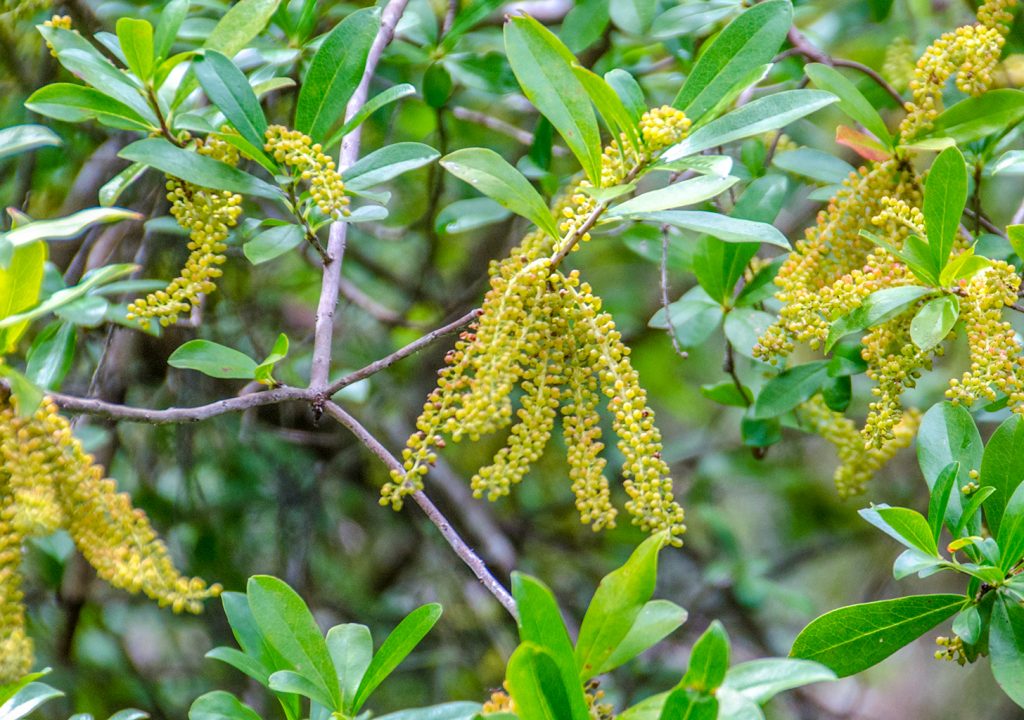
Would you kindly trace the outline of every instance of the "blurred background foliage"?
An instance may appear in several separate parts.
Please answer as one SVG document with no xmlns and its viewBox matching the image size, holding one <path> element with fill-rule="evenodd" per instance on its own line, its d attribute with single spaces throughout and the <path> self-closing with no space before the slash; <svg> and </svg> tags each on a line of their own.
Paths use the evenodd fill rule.
<svg viewBox="0 0 1024 720">
<path fill-rule="evenodd" d="M 483 699 L 500 683 L 516 630 L 499 606 L 454 559 L 431 525 L 413 510 L 395 514 L 376 502 L 387 471 L 338 425 L 314 423 L 307 406 L 286 404 L 183 426 L 110 425 L 82 418 L 75 429 L 163 533 L 185 570 L 239 591 L 256 572 L 276 575 L 294 586 L 326 624 L 355 620 L 383 632 L 420 603 L 439 601 L 446 613 L 420 649 L 395 675 L 377 709 L 384 711 L 454 699 Z M 723 381 L 724 342 L 719 331 L 680 359 L 665 332 L 646 327 L 659 305 L 659 232 L 641 226 L 615 236 L 604 232 L 574 257 L 622 328 L 658 415 L 689 527 L 682 550 L 665 550 L 658 594 L 691 611 L 685 628 L 606 684 L 610 697 L 627 703 L 676 682 L 692 642 L 714 617 L 727 625 L 738 660 L 786 653 L 795 634 L 812 617 L 837 606 L 895 595 L 890 565 L 898 549 L 855 515 L 866 499 L 838 500 L 831 482 L 836 457 L 827 442 L 792 429 L 759 460 L 742 444 L 738 411 L 703 398 L 700 385 Z M 49 718 L 85 711 L 104 718 L 119 707 L 142 707 L 159 720 L 184 717 L 193 698 L 213 688 L 231 689 L 258 708 L 263 700 L 236 671 L 202 657 L 208 649 L 232 641 L 218 602 L 199 617 L 178 617 L 95 581 L 66 536 L 31 542 L 26 590 L 40 663 L 55 668 L 48 681 L 68 694 L 45 708 Z M 452 206 L 474 194 L 434 164 L 394 180 L 387 220 L 351 226 L 335 372 L 358 368 L 471 308 L 483 293 L 487 260 L 503 255 L 526 228 L 486 201 Z M 373 85 L 376 91 L 407 81 L 420 92 L 375 113 L 363 128 L 365 149 L 405 140 L 428 143 L 444 153 L 468 145 L 494 148 L 553 193 L 575 166 L 520 95 L 502 52 L 500 12 L 461 39 L 445 56 L 433 50 L 448 7 L 439 0 L 412 0 Z M 220 292 L 208 298 L 201 328 L 174 326 L 158 337 L 100 327 L 80 333 L 76 363 L 64 390 L 139 406 L 194 405 L 232 394 L 238 385 L 167 367 L 166 358 L 178 345 L 198 335 L 262 357 L 280 331 L 291 336 L 293 352 L 277 371 L 280 381 L 299 384 L 306 375 L 320 273 L 314 255 L 293 253 L 255 267 L 241 256 L 245 225 L 234 234 Z M 578 522 L 557 441 L 515 494 L 493 505 L 470 500 L 466 480 L 503 442 L 499 437 L 451 446 L 426 487 L 501 578 L 516 568 L 545 579 L 575 618 L 601 576 L 625 560 L 642 535 L 628 526 L 597 535 Z M 1008 718 L 1018 711 L 993 686 L 988 671 L 935 661 L 927 637 L 865 675 L 780 698 L 768 710 L 772 718 Z M 618 66 L 635 74 L 653 106 L 672 101 L 702 41 L 741 7 L 730 0 L 660 1 L 677 19 L 640 36 L 607 21 L 608 0 L 516 3 L 558 31 L 587 64 L 602 72 Z M 819 48 L 881 69 L 893 43 L 910 43 L 916 51 L 969 16 L 970 4 L 951 0 L 830 0 L 796 3 L 796 24 Z M 66 144 L 0 163 L 0 202 L 43 218 L 94 205 L 98 187 L 126 164 L 115 156 L 127 139 L 91 125 L 52 124 Z M 0 126 L 36 121 L 21 106 L 31 91 L 63 75 L 32 26 L 60 11 L 85 33 L 110 30 L 119 16 L 157 18 L 160 2 L 77 0 L 0 20 Z M 120 201 L 150 218 L 93 231 L 79 242 L 53 247 L 52 260 L 65 272 L 113 261 L 142 261 L 147 277 L 171 278 L 185 255 L 153 176 L 136 183 Z M 394 449 L 403 443 L 449 345 L 450 338 L 345 391 L 348 407 Z M 287 33 L 276 23 L 238 57 L 238 65 L 292 78 L 310 54 L 303 32 Z M 928 500 L 912 451 L 905 451 L 871 484 L 870 500 L 921 508 Z M 791 238 L 798 237 L 820 207 L 807 180 L 788 174 L 788 198 L 777 224 Z M 833 140 L 839 112 L 829 108 L 787 130 L 796 142 L 857 161 Z M 1018 175 L 985 184 L 985 204 L 996 223 L 1007 223 L 1024 188 Z M 680 233 L 672 239 L 668 277 L 673 300 L 694 284 L 687 257 L 694 237 Z M 181 37 L 200 42 L 228 3 L 196 1 Z M 1024 36 L 1018 23 L 1010 36 L 1001 83 L 1024 85 Z M 321 2 L 306 36 L 317 37 L 362 3 Z M 271 124 L 289 118 L 296 93 L 286 87 L 263 101 Z M 793 57 L 777 64 L 765 86 L 799 81 L 803 61 Z M 746 173 L 760 174 L 770 137 L 745 144 Z M 924 407 L 942 397 L 938 374 L 914 390 Z M 872 82 L 857 84 L 879 108 L 894 104 Z M 942 577 L 913 582 L 919 592 L 950 590 Z M 738 372 L 756 386 L 760 370 L 741 356 Z M 866 404 L 867 387 L 857 386 L 853 413 Z"/>
</svg>

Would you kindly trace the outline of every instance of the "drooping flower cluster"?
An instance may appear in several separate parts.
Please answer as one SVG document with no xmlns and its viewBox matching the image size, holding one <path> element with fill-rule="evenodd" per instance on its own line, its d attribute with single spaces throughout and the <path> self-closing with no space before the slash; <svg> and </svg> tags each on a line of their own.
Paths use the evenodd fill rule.
<svg viewBox="0 0 1024 720">
<path fill-rule="evenodd" d="M 163 290 L 152 293 L 129 304 L 128 318 L 137 320 L 146 327 L 155 318 L 163 327 L 175 323 L 180 315 L 189 313 L 199 301 L 201 295 L 213 292 L 216 288 L 215 280 L 223 274 L 220 267 L 226 260 L 227 239 L 231 228 L 235 226 L 241 213 L 242 196 L 236 193 L 201 187 L 169 176 L 166 184 L 167 198 L 171 203 L 170 212 L 180 226 L 190 233 L 188 247 L 190 254 L 180 274 Z M 197 152 L 235 166 L 239 159 L 238 151 L 232 144 L 211 136 L 204 141 L 198 141 Z"/>
<path fill-rule="evenodd" d="M 95 464 L 72 433 L 69 424 L 49 399 L 30 417 L 21 417 L 12 398 L 0 403 L 0 683 L 11 682 L 29 672 L 32 662 L 32 644 L 25 632 L 25 610 L 22 602 L 20 564 L 23 542 L 27 537 L 45 535 L 64 528 L 100 577 L 115 587 L 142 593 L 177 612 L 200 612 L 202 600 L 220 593 L 219 585 L 207 586 L 201 579 L 183 577 L 175 568 L 167 550 L 142 511 L 134 508 L 127 494 L 117 493 L 114 481 L 104 477 L 103 469 Z"/>
<path fill-rule="evenodd" d="M 859 234 L 868 229 L 899 251 L 910 234 L 924 236 L 920 179 L 904 150 L 897 149 L 893 156 L 853 173 L 784 263 L 775 279 L 782 307 L 777 322 L 766 331 L 753 351 L 756 357 L 775 363 L 789 355 L 799 341 L 816 350 L 822 348 L 834 321 L 859 307 L 870 294 L 881 289 L 919 283 L 901 261 Z M 869 331 L 863 336 L 862 358 L 867 362 L 867 375 L 876 383 L 865 426 L 858 434 L 848 420 L 821 405 L 808 425 L 836 443 L 842 463 L 835 479 L 842 494 L 858 491 L 915 422 L 916 413 L 903 409 L 900 397 L 943 351 L 941 345 L 924 352 L 911 341 L 910 322 L 924 300 Z M 978 9 L 977 22 L 943 35 L 924 51 L 908 83 L 911 94 L 897 140 L 907 142 L 929 130 L 942 107 L 942 92 L 953 75 L 960 91 L 977 95 L 992 86 L 992 72 L 998 62 L 1014 0 L 989 0 Z M 1012 332 L 1002 325 L 1000 312 L 1013 284 L 1012 269 L 989 268 L 963 284 L 957 293 L 976 298 L 963 303 L 965 325 L 977 324 L 978 331 L 968 337 L 972 355 L 972 370 L 951 385 L 950 398 L 963 400 L 993 396 L 992 385 L 1010 394 L 1017 389 L 1019 373 Z M 958 240 L 953 253 L 965 252 L 967 244 Z M 865 453 L 878 453 L 871 462 L 856 458 Z M 981 328 L 996 335 L 983 341 Z M 868 470 L 853 471 L 853 462 Z"/>
<path fill-rule="evenodd" d="M 576 270 L 565 275 L 556 268 L 557 259 L 589 238 L 588 230 L 605 206 L 585 191 L 591 187 L 585 180 L 553 208 L 564 236 L 556 239 L 538 229 L 528 234 L 507 259 L 490 263 L 490 285 L 478 320 L 463 334 L 449 354 L 403 453 L 404 466 L 383 489 L 381 502 L 400 509 L 405 496 L 418 490 L 446 437 L 475 439 L 513 424 L 506 445 L 471 479 L 475 496 L 493 499 L 506 495 L 537 460 L 550 439 L 557 416 L 561 418 L 573 491 L 582 521 L 597 529 L 614 526 L 617 511 L 611 504 L 609 481 L 604 474 L 599 408 L 600 394 L 605 394 L 624 461 L 622 472 L 628 499 L 626 507 L 635 524 L 651 532 L 667 530 L 675 537 L 684 531 L 683 510 L 674 499 L 668 467 L 661 458 L 661 438 L 637 375 L 612 317 L 601 309 L 601 301 Z M 646 112 L 639 125 L 643 146 L 637 149 L 623 136 L 605 148 L 602 163 L 602 187 L 617 185 L 632 177 L 660 151 L 684 137 L 691 123 L 683 113 L 668 107 Z M 512 391 L 518 386 L 524 390 L 519 409 L 513 412 Z"/>
<path fill-rule="evenodd" d="M 915 64 L 914 46 L 910 39 L 905 36 L 898 36 L 887 46 L 882 68 L 882 76 L 897 90 L 902 92 L 909 88 L 911 80 L 913 79 Z"/>
<path fill-rule="evenodd" d="M 266 141 L 264 149 L 271 154 L 275 161 L 297 172 L 299 179 L 309 184 L 309 192 L 314 203 L 324 215 L 337 220 L 348 214 L 349 197 L 345 193 L 345 186 L 333 160 L 323 152 L 322 146 L 318 143 L 314 143 L 310 137 L 296 130 L 291 130 L 279 125 L 273 125 L 268 128 L 265 134 Z"/>
</svg>

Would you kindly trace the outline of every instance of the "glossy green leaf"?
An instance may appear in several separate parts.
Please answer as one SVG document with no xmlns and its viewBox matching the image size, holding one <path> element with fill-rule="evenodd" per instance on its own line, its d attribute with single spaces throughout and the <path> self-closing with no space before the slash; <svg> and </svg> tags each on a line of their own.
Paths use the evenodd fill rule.
<svg viewBox="0 0 1024 720">
<path fill-rule="evenodd" d="M 951 147 L 940 153 L 932 164 L 925 183 L 923 211 L 928 242 L 932 257 L 939 269 L 945 266 L 957 236 L 963 211 L 966 204 L 968 179 L 967 170 L 963 156 L 956 147 Z"/>
<path fill-rule="evenodd" d="M 474 230 L 500 222 L 510 217 L 511 213 L 491 198 L 481 197 L 455 201 L 447 206 L 438 213 L 435 224 L 436 231 L 440 234 L 455 234 Z"/>
<path fill-rule="evenodd" d="M 574 64 L 572 68 L 577 78 L 586 90 L 602 118 L 614 137 L 625 136 L 634 149 L 639 149 L 640 139 L 637 129 L 637 125 L 614 89 L 600 76 L 587 69 Z"/>
<path fill-rule="evenodd" d="M 138 78 L 144 81 L 149 80 L 152 74 L 154 65 L 154 31 L 152 25 L 146 20 L 128 17 L 121 17 L 116 24 L 116 33 L 128 67 Z"/>
<path fill-rule="evenodd" d="M 658 720 L 714 720 L 718 717 L 719 709 L 718 701 L 715 697 L 681 687 L 669 693 L 658 716 Z"/>
<path fill-rule="evenodd" d="M 758 704 L 763 704 L 781 692 L 815 683 L 836 680 L 836 675 L 832 670 L 816 662 L 790 658 L 766 658 L 738 664 L 729 669 L 722 687 L 738 692 Z"/>
<path fill-rule="evenodd" d="M 266 141 L 265 136 L 267 122 L 259 102 L 247 78 L 229 58 L 214 50 L 209 50 L 194 61 L 192 66 L 203 90 L 215 106 L 220 110 L 231 125 L 256 148 L 262 149 Z"/>
<path fill-rule="evenodd" d="M 663 152 L 662 159 L 667 162 L 735 141 L 781 128 L 839 100 L 836 96 L 824 91 L 803 89 L 779 92 L 756 99 L 699 128 L 682 141 Z"/>
<path fill-rule="evenodd" d="M 75 327 L 71 324 L 64 322 L 55 322 L 47 326 L 34 338 L 26 357 L 26 375 L 32 383 L 44 389 L 57 390 L 72 366 L 77 335 Z"/>
<path fill-rule="evenodd" d="M 22 313 L 37 303 L 42 285 L 47 251 L 46 245 L 41 242 L 34 242 L 14 248 L 11 259 L 6 268 L 0 268 L 0 320 Z M 27 319 L 0 330 L 0 353 L 12 352 L 28 324 Z"/>
<path fill-rule="evenodd" d="M 922 419 L 917 436 L 917 454 L 922 474 L 929 488 L 933 487 L 943 470 L 952 462 L 959 462 L 959 473 L 947 507 L 945 521 L 949 527 L 956 528 L 962 513 L 963 503 L 961 488 L 969 482 L 968 472 L 980 466 L 983 448 L 980 436 L 970 413 L 962 406 L 945 402 L 937 404 L 928 410 Z"/>
<path fill-rule="evenodd" d="M 692 648 L 688 667 L 680 685 L 688 689 L 711 693 L 715 691 L 724 681 L 729 665 L 730 646 L 728 636 L 722 624 L 716 619 L 698 639 Z"/>
<path fill-rule="evenodd" d="M 670 324 L 677 339 L 685 348 L 700 345 L 719 325 L 723 319 L 723 310 L 720 304 L 708 296 L 702 288 L 696 287 L 687 292 L 684 296 L 669 305 L 667 311 L 663 308 L 657 311 L 648 324 L 652 328 L 667 329 Z"/>
<path fill-rule="evenodd" d="M 966 98 L 952 105 L 944 111 L 934 120 L 931 131 L 923 137 L 929 138 L 951 138 L 959 144 L 966 144 L 1001 132 L 1019 123 L 1024 117 L 1024 91 L 1004 88 L 990 90 L 979 96 Z"/>
<path fill-rule="evenodd" d="M 89 208 L 65 217 L 48 220 L 38 220 L 21 225 L 6 233 L 0 233 L 0 238 L 4 239 L 16 248 L 39 240 L 53 241 L 66 240 L 75 238 L 94 225 L 111 223 L 127 220 L 141 219 L 140 213 L 120 208 Z"/>
<path fill-rule="evenodd" d="M 380 10 L 373 8 L 367 8 L 348 14 L 326 37 L 317 51 L 301 84 L 295 115 L 295 128 L 318 141 L 325 140 L 333 127 L 341 118 L 348 102 L 360 81 L 369 51 L 380 25 Z"/>
<path fill-rule="evenodd" d="M 839 98 L 838 109 L 860 124 L 891 149 L 893 144 L 892 137 L 879 113 L 854 84 L 833 67 L 818 63 L 805 65 L 804 70 L 813 83 L 821 89 L 831 92 Z"/>
<path fill-rule="evenodd" d="M 270 675 L 268 682 L 268 687 L 275 692 L 298 695 L 311 700 L 329 709 L 335 710 L 339 707 L 327 691 L 318 683 L 296 672 L 289 670 L 280 670 Z"/>
<path fill-rule="evenodd" d="M 911 509 L 899 507 L 879 506 L 859 511 L 860 515 L 906 546 L 920 551 L 930 556 L 938 556 L 937 544 L 927 520 L 923 515 Z"/>
<path fill-rule="evenodd" d="M 859 332 L 883 323 L 903 313 L 922 298 L 934 292 L 931 288 L 915 286 L 900 286 L 876 291 L 867 296 L 859 307 L 834 321 L 831 326 L 825 347 L 826 351 L 830 350 L 838 340 L 852 333 Z"/>
<path fill-rule="evenodd" d="M 219 20 L 203 44 L 204 49 L 217 51 L 231 59 L 265 28 L 278 7 L 279 0 L 238 0 Z"/>
<path fill-rule="evenodd" d="M 373 113 L 389 104 L 406 97 L 417 94 L 414 85 L 403 83 L 391 87 L 370 98 L 363 106 L 336 131 L 324 145 L 326 147 L 332 147 L 353 129 L 359 126 Z"/>
<path fill-rule="evenodd" d="M 777 153 L 771 162 L 774 166 L 791 173 L 805 177 L 829 185 L 838 185 L 845 181 L 854 170 L 853 166 L 843 160 L 825 152 L 811 148 L 801 148 Z"/>
<path fill-rule="evenodd" d="M 752 417 L 757 420 L 777 417 L 797 407 L 814 396 L 828 379 L 828 361 L 817 361 L 790 368 L 768 381 L 761 390 L 753 406 Z"/>
<path fill-rule="evenodd" d="M 1006 573 L 1012 568 L 1024 557 L 1024 484 L 1019 484 L 1007 502 L 996 538 L 1000 549 L 1001 560 L 1000 567 Z"/>
<path fill-rule="evenodd" d="M 635 35 L 644 35 L 651 27 L 657 6 L 656 0 L 617 0 L 609 4 L 610 18 L 617 28 L 627 33 Z"/>
<path fill-rule="evenodd" d="M 93 88 L 69 83 L 52 83 L 41 88 L 33 93 L 24 104 L 26 108 L 41 115 L 68 122 L 81 122 L 92 119 L 106 126 L 124 130 L 149 132 L 156 127 L 155 119 L 149 120 L 129 106 Z"/>
<path fill-rule="evenodd" d="M 940 344 L 949 334 L 959 317 L 960 307 L 958 296 L 951 294 L 947 294 L 930 300 L 923 305 L 912 320 L 910 328 L 911 339 L 918 348 L 927 351 Z"/>
<path fill-rule="evenodd" d="M 933 537 L 937 543 L 941 533 L 942 526 L 953 488 L 955 487 L 959 469 L 959 462 L 952 462 L 941 471 L 931 489 L 928 510 L 928 523 Z"/>
<path fill-rule="evenodd" d="M 253 379 L 257 364 L 253 359 L 241 352 L 211 341 L 198 339 L 189 341 L 177 348 L 168 359 L 168 364 L 174 368 L 195 370 L 212 377 L 230 379 Z"/>
<path fill-rule="evenodd" d="M 1016 600 L 1004 593 L 999 593 L 992 608 L 991 623 L 989 635 L 989 649 L 993 674 L 997 682 L 1007 695 L 1019 706 L 1024 707 L 1024 608 Z"/>
<path fill-rule="evenodd" d="M 877 664 L 954 614 L 965 602 L 964 596 L 948 594 L 910 596 L 839 608 L 816 619 L 803 629 L 795 641 L 790 656 L 820 663 L 832 669 L 838 677 L 847 677 Z"/>
<path fill-rule="evenodd" d="M 513 212 L 526 218 L 553 237 L 558 238 L 560 234 L 551 213 L 543 199 L 524 176 L 493 150 L 482 148 L 467 148 L 446 155 L 440 162 L 443 167 L 457 177 L 470 184 L 479 191 Z"/>
<path fill-rule="evenodd" d="M 711 175 L 704 175 L 679 181 L 665 187 L 642 194 L 613 207 L 606 214 L 606 218 L 631 218 L 646 219 L 649 214 L 704 202 L 724 192 L 738 182 L 738 178 L 731 176 L 722 177 Z M 719 228 L 728 223 L 718 221 Z"/>
<path fill-rule="evenodd" d="M 576 59 L 556 36 L 535 20 L 527 16 L 515 16 L 506 21 L 504 32 L 506 53 L 514 74 L 528 99 L 556 128 L 580 163 L 586 175 L 596 187 L 600 187 L 601 145 L 599 130 L 589 96 L 571 69 Z"/>
<path fill-rule="evenodd" d="M 1024 478 L 1024 419 L 1014 413 L 1001 423 L 989 440 L 984 449 L 980 467 L 979 483 L 993 487 L 994 491 L 985 504 L 986 519 L 990 530 L 994 536 L 998 536 L 1006 504 Z"/>
<path fill-rule="evenodd" d="M 272 375 L 274 367 L 289 354 L 289 340 L 286 334 L 280 332 L 268 356 L 258 364 L 254 371 L 253 376 L 256 381 L 266 385 L 274 386 L 276 383 L 273 379 Z"/>
<path fill-rule="evenodd" d="M 644 216 L 646 221 L 658 224 L 665 224 L 696 232 L 704 233 L 725 242 L 734 243 L 762 243 L 790 250 L 790 244 L 786 237 L 771 224 L 741 219 L 713 212 L 697 211 L 663 211 Z"/>
<path fill-rule="evenodd" d="M 406 710 L 375 717 L 375 720 L 473 720 L 480 713 L 482 706 L 478 703 L 462 701 L 456 701 L 428 707 Z M 492 713 L 488 715 L 488 720 L 501 720 Z"/>
<path fill-rule="evenodd" d="M 32 124 L 24 124 L 0 129 L 0 160 L 26 152 L 43 147 L 52 147 L 61 145 L 62 141 L 58 135 L 45 126 Z"/>
<path fill-rule="evenodd" d="M 581 688 L 578 699 L 566 684 L 558 663 L 549 649 L 532 642 L 524 642 L 514 652 L 509 661 L 506 673 L 506 682 L 519 716 L 533 720 L 586 720 L 590 717 L 583 702 Z"/>
<path fill-rule="evenodd" d="M 666 539 L 661 533 L 647 539 L 635 550 L 625 564 L 602 579 L 589 605 L 581 626 L 575 650 L 575 659 L 581 682 L 612 669 L 608 664 L 609 659 L 627 635 L 654 591 L 657 573 L 658 554 Z"/>
<path fill-rule="evenodd" d="M 355 191 L 362 191 L 389 181 L 402 174 L 429 164 L 439 157 L 440 153 L 429 145 L 413 142 L 399 142 L 387 146 L 366 155 L 342 173 L 346 188 Z"/>
<path fill-rule="evenodd" d="M 32 681 L 20 689 L 10 698 L 0 706 L 0 717 L 4 720 L 19 720 L 33 712 L 48 701 L 63 696 L 64 693 L 46 684 Z"/>
<path fill-rule="evenodd" d="M 456 16 L 449 30 L 442 39 L 438 47 L 442 53 L 448 53 L 454 48 L 460 38 L 475 26 L 479 24 L 498 9 L 502 5 L 502 0 L 474 0 L 461 9 Z"/>
<path fill-rule="evenodd" d="M 270 199 L 278 199 L 283 195 L 280 189 L 252 175 L 220 161 L 176 146 L 162 138 L 150 138 L 134 142 L 121 150 L 119 156 L 132 161 L 142 162 L 165 173 L 202 187 L 213 188 Z"/>
<path fill-rule="evenodd" d="M 222 691 L 214 691 L 201 696 L 192 703 L 188 714 L 189 720 L 261 720 L 259 714 L 230 693 Z"/>
<path fill-rule="evenodd" d="M 258 575 L 250 578 L 247 584 L 247 598 L 254 620 L 267 641 L 292 667 L 297 672 L 329 697 L 335 707 L 340 706 L 340 690 L 324 637 L 305 603 L 287 584 L 276 578 Z"/>
<path fill-rule="evenodd" d="M 153 42 L 155 56 L 158 61 L 168 57 L 181 26 L 187 16 L 190 4 L 189 0 L 171 0 L 162 7 L 155 30 Z"/>
<path fill-rule="evenodd" d="M 267 262 L 284 254 L 300 245 L 304 238 L 304 231 L 300 226 L 292 224 L 274 226 L 260 232 L 243 246 L 243 252 L 252 264 L 256 265 Z"/>
<path fill-rule="evenodd" d="M 980 511 L 981 507 L 987 498 L 994 492 L 994 488 L 986 486 L 982 486 L 970 494 L 964 505 L 962 514 L 957 524 L 953 529 L 953 536 L 958 538 L 962 536 L 967 528 L 969 523 L 975 528 L 980 528 L 980 517 L 978 517 L 976 522 L 971 522 Z"/>
<path fill-rule="evenodd" d="M 269 678 L 272 672 L 255 658 L 234 648 L 224 647 L 216 647 L 207 652 L 205 658 L 214 659 L 227 664 L 265 686 L 269 686 Z"/>
<path fill-rule="evenodd" d="M 98 192 L 98 197 L 101 207 L 111 207 L 116 204 L 123 192 L 140 178 L 148 168 L 143 163 L 132 163 L 101 186 Z"/>
<path fill-rule="evenodd" d="M 768 0 L 752 6 L 732 21 L 705 49 L 673 102 L 673 106 L 684 110 L 691 119 L 700 120 L 742 79 L 752 70 L 770 62 L 778 51 L 792 23 L 792 6 L 789 0 Z"/>
<path fill-rule="evenodd" d="M 369 629 L 364 625 L 352 623 L 335 626 L 328 631 L 326 641 L 342 692 L 343 706 L 346 711 L 351 712 L 361 682 L 373 659 L 373 642 Z"/>
<path fill-rule="evenodd" d="M 361 682 L 351 707 L 354 712 L 358 712 L 370 695 L 398 666 L 417 646 L 436 623 L 442 613 L 441 606 L 435 603 L 422 606 L 407 615 L 392 632 L 376 653 Z"/>
<path fill-rule="evenodd" d="M 625 635 L 605 662 L 600 673 L 606 672 L 629 662 L 662 640 L 677 629 L 686 621 L 687 611 L 673 602 L 666 600 L 652 600 L 645 603 Z"/>
<path fill-rule="evenodd" d="M 638 124 L 643 114 L 648 109 L 643 90 L 633 76 L 628 72 L 620 68 L 615 68 L 604 74 L 604 79 L 615 92 L 619 98 L 634 124 Z"/>
</svg>

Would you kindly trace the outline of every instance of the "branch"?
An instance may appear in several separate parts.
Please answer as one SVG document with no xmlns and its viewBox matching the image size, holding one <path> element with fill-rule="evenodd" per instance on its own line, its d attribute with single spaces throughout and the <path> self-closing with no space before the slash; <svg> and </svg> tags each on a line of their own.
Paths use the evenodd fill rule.
<svg viewBox="0 0 1024 720">
<path fill-rule="evenodd" d="M 417 490 L 411 496 L 459 557 L 470 569 L 481 583 L 514 618 L 518 617 L 515 602 L 508 590 L 493 576 L 486 564 L 462 538 L 439 509 L 433 503 L 422 490 Z M 326 401 L 323 405 L 325 412 L 347 428 L 392 471 L 404 473 L 403 465 L 364 427 L 351 415 L 341 407 L 332 401 Z"/>
<path fill-rule="evenodd" d="M 898 91 L 877 72 L 868 66 L 852 60 L 833 58 L 826 53 L 812 45 L 808 39 L 794 26 L 789 29 L 787 38 L 792 45 L 795 51 L 810 60 L 831 66 L 844 67 L 856 70 L 868 76 L 892 97 L 898 107 L 903 107 L 904 100 Z"/>
<path fill-rule="evenodd" d="M 311 400 L 312 394 L 309 390 L 285 386 L 263 392 L 251 393 L 190 408 L 151 409 L 131 407 L 96 399 L 79 397 L 58 393 L 48 394 L 59 407 L 69 412 L 92 415 L 108 419 L 147 423 L 156 425 L 195 422 L 234 412 L 240 412 L 253 408 L 293 400 Z"/>
<path fill-rule="evenodd" d="M 344 222 L 333 222 L 330 227 L 329 237 L 315 324 L 314 345 L 310 378 L 310 389 L 321 390 L 328 385 L 334 327 L 334 318 L 340 292 L 342 262 L 346 246 L 348 225 Z M 346 108 L 345 121 L 351 119 L 366 103 L 370 82 L 386 46 L 392 41 L 396 27 L 409 0 L 390 0 L 383 12 L 380 28 L 368 54 L 363 75 Z M 342 139 L 337 171 L 341 174 L 358 159 L 361 143 L 361 124 Z"/>
</svg>

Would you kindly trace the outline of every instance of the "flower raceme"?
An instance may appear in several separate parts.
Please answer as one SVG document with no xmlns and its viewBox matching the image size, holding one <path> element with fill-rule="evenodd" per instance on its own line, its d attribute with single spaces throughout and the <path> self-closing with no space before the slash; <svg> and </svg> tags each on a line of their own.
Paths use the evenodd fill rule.
<svg viewBox="0 0 1024 720">
<path fill-rule="evenodd" d="M 591 183 L 583 180 L 552 208 L 564 237 L 554 238 L 538 228 L 527 234 L 506 259 L 490 263 L 490 285 L 477 321 L 459 338 L 439 374 L 437 386 L 429 395 L 403 454 L 404 467 L 383 488 L 381 502 L 401 509 L 404 497 L 422 488 L 422 479 L 445 444 L 444 437 L 474 440 L 512 425 L 506 444 L 471 480 L 474 495 L 494 500 L 505 495 L 522 479 L 550 441 L 556 419 L 561 418 L 572 489 L 581 520 L 595 530 L 615 526 L 616 516 L 602 453 L 599 400 L 603 393 L 624 460 L 622 472 L 628 498 L 626 509 L 635 523 L 648 532 L 668 531 L 675 538 L 685 530 L 683 510 L 675 500 L 669 469 L 661 457 L 662 441 L 639 378 L 611 315 L 602 310 L 601 300 L 575 270 L 565 274 L 556 267 L 560 258 L 591 238 L 588 229 L 602 206 L 587 192 Z M 685 137 L 691 122 L 681 111 L 666 106 L 647 111 L 639 124 L 642 147 L 634 147 L 624 136 L 609 143 L 602 156 L 602 186 L 615 186 L 636 175 L 662 150 Z M 519 408 L 514 411 L 511 394 L 517 386 L 523 390 Z"/>
<path fill-rule="evenodd" d="M 892 157 L 854 171 L 782 265 L 775 281 L 782 306 L 777 322 L 763 334 L 754 350 L 755 357 L 774 363 L 782 362 L 800 342 L 815 350 L 824 347 L 832 322 L 860 307 L 868 296 L 879 290 L 920 283 L 906 265 L 888 250 L 900 251 L 910 235 L 925 236 L 921 211 L 923 178 L 916 171 L 906 150 L 898 147 L 929 131 L 943 108 L 942 94 L 948 80 L 954 77 L 959 91 L 976 96 L 990 88 L 1016 0 L 988 0 L 977 11 L 977 22 L 942 35 L 925 50 L 907 81 L 910 93 Z M 845 495 L 862 490 L 866 479 L 901 444 L 906 444 L 908 431 L 916 422 L 917 412 L 903 409 L 901 396 L 943 351 L 941 343 L 925 351 L 911 341 L 911 321 L 924 300 L 865 332 L 861 354 L 867 365 L 867 374 L 876 384 L 858 449 L 847 419 L 812 400 L 800 413 L 811 429 L 836 443 L 841 463 L 835 477 L 839 491 Z M 955 402 L 971 403 L 976 398 L 994 399 L 996 389 L 1006 393 L 1015 409 L 1024 411 L 1024 378 L 1019 341 L 1001 317 L 1003 308 L 1015 301 L 1020 279 L 1006 263 L 992 263 L 953 289 L 961 300 L 961 319 L 967 334 L 972 366 L 961 379 L 952 381 L 947 396 Z M 889 248 L 880 248 L 860 234 L 866 229 L 883 237 Z M 958 240 L 952 249 L 955 256 L 969 251 L 966 241 Z M 865 453 L 875 453 L 866 463 Z"/>
<path fill-rule="evenodd" d="M 133 507 L 127 494 L 117 492 L 115 482 L 104 477 L 103 471 L 83 449 L 66 420 L 48 398 L 32 416 L 20 417 L 13 397 L 0 403 L 0 684 L 15 681 L 30 671 L 33 657 L 32 643 L 25 631 L 25 609 L 22 601 L 20 565 L 23 543 L 27 537 L 47 535 L 61 528 L 67 531 L 80 551 L 102 579 L 116 587 L 143 594 L 177 612 L 200 612 L 203 599 L 220 594 L 220 585 L 207 586 L 201 579 L 184 577 L 175 568 L 165 545 L 157 536 L 144 512 Z"/>
</svg>

